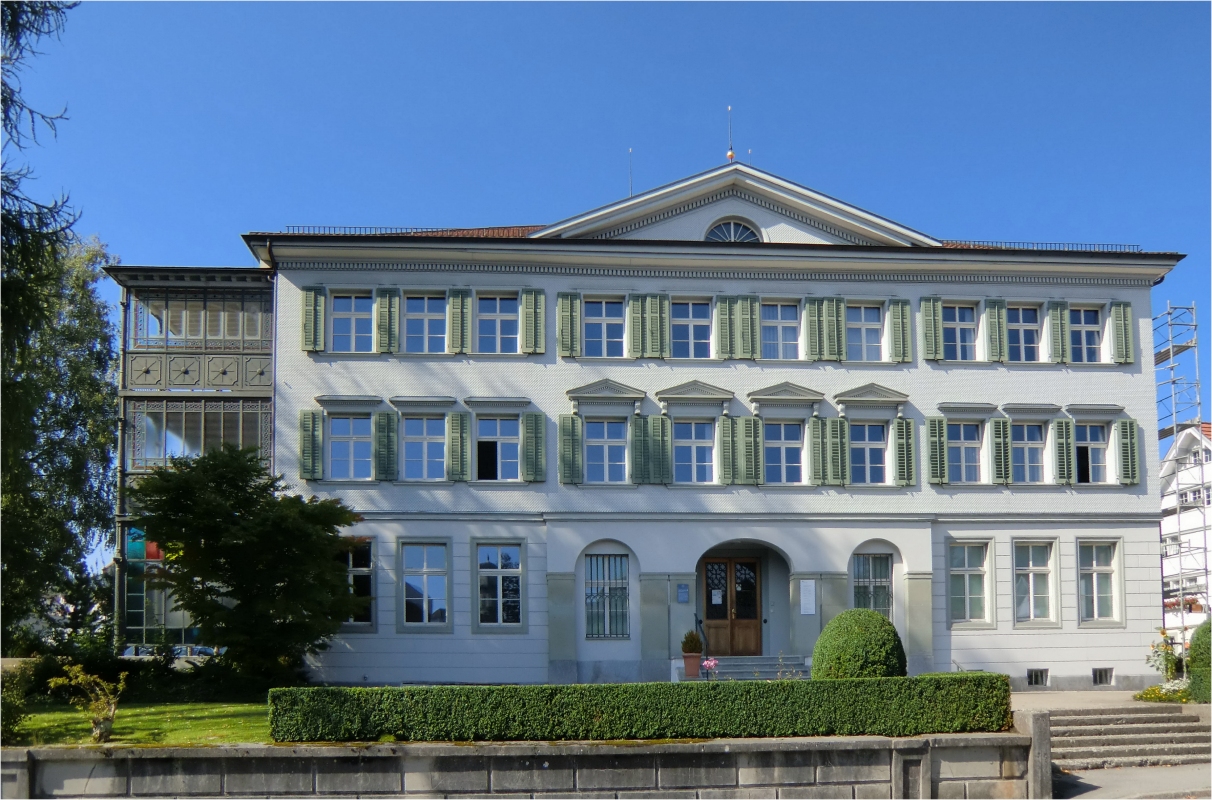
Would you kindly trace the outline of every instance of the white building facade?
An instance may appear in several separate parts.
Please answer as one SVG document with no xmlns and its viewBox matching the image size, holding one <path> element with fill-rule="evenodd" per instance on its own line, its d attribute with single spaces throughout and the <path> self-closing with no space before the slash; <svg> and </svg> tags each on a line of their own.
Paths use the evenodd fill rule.
<svg viewBox="0 0 1212 800">
<path fill-rule="evenodd" d="M 1178 432 L 1162 464 L 1160 474 L 1163 514 L 1161 525 L 1163 556 L 1162 563 L 1164 627 L 1177 642 L 1187 643 L 1193 630 L 1208 619 L 1208 580 L 1209 516 L 1212 511 L 1212 423 L 1187 426 Z"/>
<path fill-rule="evenodd" d="M 1157 681 L 1143 659 L 1161 621 L 1158 462 L 1149 292 L 1183 256 L 1093 245 L 1065 250 L 944 242 L 748 166 L 731 164 L 547 227 L 386 233 L 330 231 L 247 234 L 244 240 L 273 279 L 273 463 L 295 493 L 342 500 L 365 519 L 347 531 L 363 543 L 350 560 L 350 584 L 371 603 L 313 663 L 316 679 L 337 683 L 666 681 L 679 679 L 682 635 L 701 625 L 713 656 L 780 655 L 804 670 L 822 626 L 847 607 L 871 607 L 890 617 L 905 642 L 911 672 L 985 670 L 1008 673 L 1015 688 L 1137 688 Z"/>
</svg>

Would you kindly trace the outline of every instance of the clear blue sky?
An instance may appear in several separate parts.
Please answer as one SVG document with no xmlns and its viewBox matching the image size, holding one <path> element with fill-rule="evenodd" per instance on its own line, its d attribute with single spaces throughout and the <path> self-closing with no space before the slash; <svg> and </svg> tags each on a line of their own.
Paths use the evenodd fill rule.
<svg viewBox="0 0 1212 800">
<path fill-rule="evenodd" d="M 30 154 L 39 177 L 34 192 L 68 191 L 83 216 L 78 230 L 97 234 L 128 264 L 250 265 L 239 233 L 296 224 L 467 226 L 551 222 L 622 197 L 627 193 L 627 149 L 633 148 L 637 192 L 720 164 L 726 149 L 726 105 L 733 105 L 735 149 L 755 165 L 943 238 L 1132 243 L 1190 255 L 1154 294 L 1154 303 L 1199 301 L 1209 331 L 1210 150 L 1209 3 L 674 4 L 88 3 L 71 12 L 62 42 L 48 44 L 25 82 L 30 99 L 47 109 L 69 108 L 58 137 Z"/>
</svg>

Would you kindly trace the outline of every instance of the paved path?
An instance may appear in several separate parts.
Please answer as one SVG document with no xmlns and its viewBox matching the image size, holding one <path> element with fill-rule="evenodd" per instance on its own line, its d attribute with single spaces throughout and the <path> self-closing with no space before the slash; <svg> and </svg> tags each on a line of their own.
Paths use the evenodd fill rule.
<svg viewBox="0 0 1212 800">
<path fill-rule="evenodd" d="M 1130 706 L 1144 703 L 1133 699 L 1133 692 L 1123 691 L 1036 691 L 1032 692 L 1012 692 L 1012 709 L 1020 710 L 1087 709 Z"/>
<path fill-rule="evenodd" d="M 1058 798 L 1079 798 L 1083 800 L 1094 800 L 1098 798 L 1121 798 L 1125 800 L 1140 798 L 1212 798 L 1212 768 L 1206 763 L 1177 766 L 1129 767 L 1080 771 L 1053 775 L 1053 797 Z"/>
</svg>

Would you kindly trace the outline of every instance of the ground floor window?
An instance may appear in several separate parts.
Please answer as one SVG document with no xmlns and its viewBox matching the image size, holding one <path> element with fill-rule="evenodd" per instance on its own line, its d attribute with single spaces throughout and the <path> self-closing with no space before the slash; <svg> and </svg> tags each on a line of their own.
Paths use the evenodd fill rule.
<svg viewBox="0 0 1212 800">
<path fill-rule="evenodd" d="M 439 625 L 444 627 L 448 622 L 449 559 L 446 545 L 441 543 L 408 543 L 402 545 L 402 578 L 404 594 L 404 624 L 411 626 Z"/>
<path fill-rule="evenodd" d="M 1052 545 L 1048 543 L 1019 543 L 1014 546 L 1015 589 L 1016 621 L 1051 620 L 1050 607 L 1050 566 Z"/>
<path fill-rule="evenodd" d="M 516 625 L 521 623 L 521 602 L 522 580 L 521 548 L 519 544 L 494 545 L 480 544 L 477 548 L 479 615 L 479 624 L 484 625 Z"/>
<path fill-rule="evenodd" d="M 191 645 L 199 642 L 200 632 L 184 611 L 177 608 L 169 592 L 147 586 L 148 579 L 163 563 L 163 553 L 157 544 L 145 540 L 143 531 L 131 527 L 124 533 L 126 559 L 123 565 L 123 579 L 125 618 L 125 642 L 138 648 L 143 645 L 150 647 L 158 644 Z M 133 654 L 150 654 L 150 648 L 146 653 L 138 649 Z"/>
<path fill-rule="evenodd" d="M 879 555 L 855 555 L 853 563 L 854 607 L 874 610 L 891 619 L 892 606 L 892 556 L 888 554 Z"/>
<path fill-rule="evenodd" d="M 628 555 L 585 555 L 586 638 L 594 639 L 615 638 L 627 638 L 629 633 L 628 560 Z"/>
<path fill-rule="evenodd" d="M 1115 543 L 1084 543 L 1079 545 L 1079 586 L 1081 619 L 1085 621 L 1114 619 L 1114 577 Z"/>
<path fill-rule="evenodd" d="M 984 621 L 986 617 L 985 604 L 985 566 L 986 544 L 954 544 L 949 546 L 949 587 L 950 615 L 953 622 Z"/>
<path fill-rule="evenodd" d="M 370 539 L 355 540 L 351 550 L 341 553 L 339 560 L 345 565 L 351 593 L 359 602 L 359 606 L 346 622 L 352 625 L 370 625 L 373 621 L 373 601 L 374 597 L 373 574 L 373 545 Z"/>
</svg>

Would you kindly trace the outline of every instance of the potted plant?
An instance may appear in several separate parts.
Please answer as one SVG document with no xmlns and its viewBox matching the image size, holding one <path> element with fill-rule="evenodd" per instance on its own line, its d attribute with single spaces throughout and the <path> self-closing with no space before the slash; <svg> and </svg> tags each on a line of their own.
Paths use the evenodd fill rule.
<svg viewBox="0 0 1212 800">
<path fill-rule="evenodd" d="M 703 648 L 702 640 L 696 631 L 690 630 L 684 636 L 682 642 L 682 650 L 686 679 L 699 678 L 700 668 L 700 659 Z"/>
</svg>

